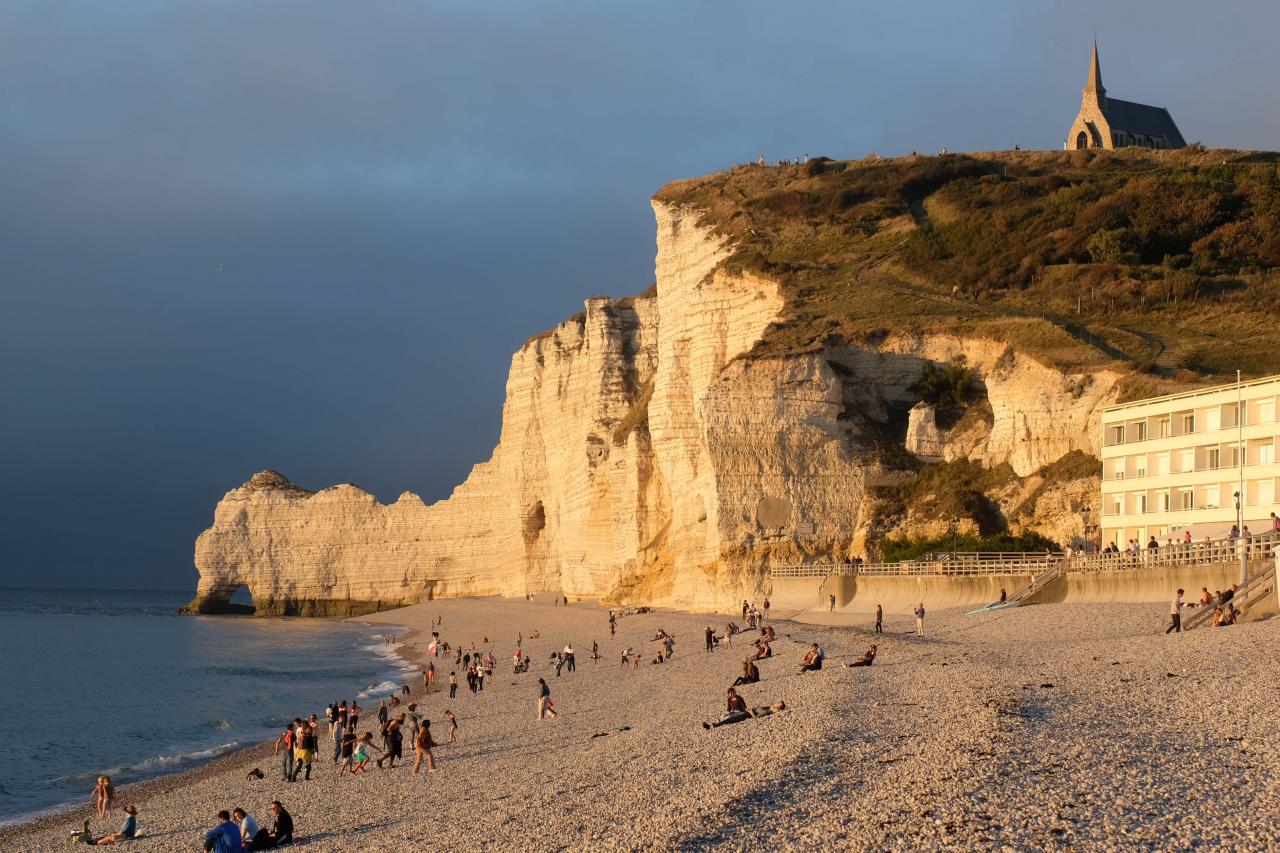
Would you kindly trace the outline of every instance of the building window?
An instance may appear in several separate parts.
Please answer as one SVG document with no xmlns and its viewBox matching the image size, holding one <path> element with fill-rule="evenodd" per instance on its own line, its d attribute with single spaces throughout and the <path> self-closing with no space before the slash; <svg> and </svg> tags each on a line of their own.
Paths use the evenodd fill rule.
<svg viewBox="0 0 1280 853">
<path fill-rule="evenodd" d="M 1180 492 L 1181 504 L 1181 509 L 1186 510 L 1194 509 L 1195 504 L 1194 499 L 1194 492 L 1191 490 L 1184 490 Z"/>
<path fill-rule="evenodd" d="M 1206 431 L 1215 431 L 1221 429 L 1221 409 L 1217 407 L 1213 407 L 1206 410 L 1205 414 L 1206 418 L 1205 427 Z"/>
<path fill-rule="evenodd" d="M 1204 505 L 1207 507 L 1218 507 L 1220 500 L 1220 487 L 1217 485 L 1211 485 L 1206 487 L 1205 494 L 1205 500 Z"/>
<path fill-rule="evenodd" d="M 1209 448 L 1207 452 L 1207 467 L 1211 470 L 1217 470 L 1220 466 L 1220 448 L 1213 447 L 1215 448 Z"/>
<path fill-rule="evenodd" d="M 1267 423 L 1275 421 L 1275 399 L 1258 400 L 1256 404 L 1258 413 L 1257 421 L 1260 423 Z"/>
<path fill-rule="evenodd" d="M 1182 430 L 1183 434 L 1195 433 L 1195 418 L 1194 414 L 1184 414 L 1182 417 Z"/>
<path fill-rule="evenodd" d="M 1274 443 L 1265 443 L 1258 446 L 1258 464 L 1272 464 L 1274 461 Z"/>
<path fill-rule="evenodd" d="M 1196 470 L 1195 465 L 1195 449 L 1188 449 L 1180 452 L 1180 472 L 1191 472 Z"/>
<path fill-rule="evenodd" d="M 1147 425 L 1145 421 L 1136 423 L 1136 441 L 1145 441 L 1147 437 Z"/>
<path fill-rule="evenodd" d="M 1170 436 L 1170 419 L 1166 417 L 1159 420 L 1157 424 L 1157 435 L 1161 438 L 1165 438 Z"/>
<path fill-rule="evenodd" d="M 1147 512 L 1147 494 L 1140 494 L 1138 497 L 1138 513 L 1143 514 Z"/>
</svg>

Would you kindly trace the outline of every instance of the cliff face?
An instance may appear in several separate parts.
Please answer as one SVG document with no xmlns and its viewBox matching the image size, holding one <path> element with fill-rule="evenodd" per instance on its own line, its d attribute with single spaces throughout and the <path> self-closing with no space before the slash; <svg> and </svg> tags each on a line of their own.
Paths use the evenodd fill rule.
<svg viewBox="0 0 1280 853">
<path fill-rule="evenodd" d="M 872 346 L 836 341 L 804 352 L 766 355 L 752 350 L 785 310 L 779 284 L 764 275 L 728 270 L 726 242 L 692 208 L 657 202 L 656 293 L 620 300 L 588 299 L 584 313 L 525 344 L 511 360 L 499 445 L 447 499 L 428 506 L 409 492 L 387 506 L 350 484 L 308 493 L 272 471 L 259 474 L 218 503 L 213 525 L 197 539 L 195 561 L 201 577 L 193 609 L 217 612 L 236 588 L 247 584 L 260 614 L 352 614 L 440 596 L 562 591 L 569 595 L 713 609 L 766 590 L 768 562 L 860 550 L 873 533 L 870 486 L 887 465 L 875 439 L 891 416 L 919 401 L 909 389 L 926 361 L 945 362 L 963 354 L 974 370 L 991 415 L 932 432 L 945 458 L 970 458 L 991 466 L 1006 462 L 1024 476 L 1076 449 L 1096 452 L 1098 410 L 1115 397 L 1119 374 L 1104 370 L 1072 372 L 1049 366 L 996 341 L 954 333 L 887 335 Z"/>
</svg>

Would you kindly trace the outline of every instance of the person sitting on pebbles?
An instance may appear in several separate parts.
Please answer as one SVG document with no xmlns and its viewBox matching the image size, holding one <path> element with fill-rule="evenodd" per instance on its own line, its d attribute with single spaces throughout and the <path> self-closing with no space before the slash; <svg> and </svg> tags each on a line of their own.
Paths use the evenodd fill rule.
<svg viewBox="0 0 1280 853">
<path fill-rule="evenodd" d="M 751 660 L 749 659 L 743 661 L 743 674 L 736 679 L 732 686 L 735 687 L 741 685 L 758 683 L 760 679 L 759 670 Z"/>
<path fill-rule="evenodd" d="M 91 843 L 97 846 L 107 846 L 135 838 L 138 832 L 137 809 L 134 805 L 126 805 L 123 810 L 126 817 L 119 831 L 107 835 Z"/>
<path fill-rule="evenodd" d="M 800 673 L 811 671 L 820 671 L 822 668 L 823 657 L 819 645 L 815 642 L 806 653 L 802 661 L 799 672 Z"/>
<path fill-rule="evenodd" d="M 727 725 L 752 718 L 744 699 L 738 694 L 735 688 L 731 687 L 727 689 L 726 700 L 726 711 L 714 722 L 703 721 L 703 728 L 708 730 L 712 728 Z"/>
<path fill-rule="evenodd" d="M 862 667 L 868 667 L 872 665 L 877 653 L 877 646 L 873 643 L 860 659 L 845 665 L 849 668 Z"/>
</svg>

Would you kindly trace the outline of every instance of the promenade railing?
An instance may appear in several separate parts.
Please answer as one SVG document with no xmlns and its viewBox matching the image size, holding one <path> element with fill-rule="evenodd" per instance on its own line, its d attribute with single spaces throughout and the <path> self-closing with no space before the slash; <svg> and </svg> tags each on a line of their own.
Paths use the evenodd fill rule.
<svg viewBox="0 0 1280 853">
<path fill-rule="evenodd" d="M 780 564 L 768 567 L 775 578 L 795 577 L 825 578 L 836 576 L 970 576 L 1037 575 L 1053 567 L 1069 573 L 1122 572 L 1147 568 L 1238 563 L 1242 558 L 1251 564 L 1273 560 L 1276 549 L 1280 547 L 1280 533 L 1269 533 L 1201 541 L 1165 543 L 1159 547 L 1113 553 L 1035 552 L 962 552 L 942 554 L 928 558 L 890 563 L 864 563 L 860 565 L 846 561 L 821 561 Z"/>
</svg>

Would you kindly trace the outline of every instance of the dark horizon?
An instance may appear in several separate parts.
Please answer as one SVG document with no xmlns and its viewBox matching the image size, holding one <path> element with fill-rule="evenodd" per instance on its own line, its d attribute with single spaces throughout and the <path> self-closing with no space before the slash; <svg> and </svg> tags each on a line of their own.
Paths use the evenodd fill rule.
<svg viewBox="0 0 1280 853">
<path fill-rule="evenodd" d="M 5 287 L 0 288 L 0 392 L 12 404 L 0 425 L 2 584 L 25 583 L 37 571 L 45 588 L 194 588 L 193 544 L 222 495 L 268 467 L 311 490 L 353 481 L 385 502 L 408 490 L 431 502 L 444 498 L 496 444 L 508 362 L 522 341 L 578 312 L 587 296 L 637 294 L 653 282 L 654 230 L 647 199 L 665 183 L 756 159 L 1028 148 L 1060 149 L 1078 106 L 1096 33 L 1106 87 L 1114 97 L 1167 107 L 1187 139 L 1213 147 L 1280 148 L 1280 114 L 1255 108 L 1280 63 L 1270 45 L 1280 8 L 1255 2 L 1205 21 L 1201 8 L 1119 8 L 1095 0 L 1066 8 L 976 7 L 853 9 L 829 2 L 795 13 L 764 2 L 736 4 L 733 14 L 668 2 L 629 8 L 565 2 L 479 8 L 450 2 L 419 6 L 237 2 L 207 8 L 145 3 L 108 7 L 25 1 L 0 9 L 0 67 L 9 83 L 0 99 Z"/>
</svg>

